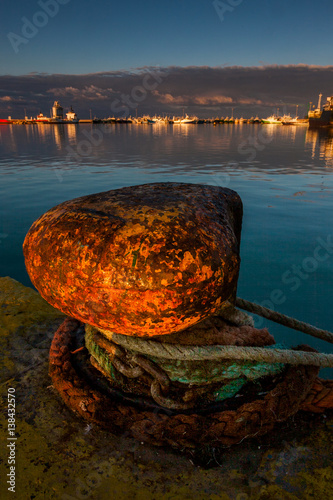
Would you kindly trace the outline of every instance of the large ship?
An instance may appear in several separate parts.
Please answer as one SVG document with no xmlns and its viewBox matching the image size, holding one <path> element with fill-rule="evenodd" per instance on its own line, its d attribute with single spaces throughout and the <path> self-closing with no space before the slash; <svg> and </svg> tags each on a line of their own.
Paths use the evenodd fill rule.
<svg viewBox="0 0 333 500">
<path fill-rule="evenodd" d="M 319 94 L 318 104 L 317 108 L 308 112 L 309 123 L 309 127 L 315 128 L 318 127 L 333 127 L 333 96 L 327 97 L 327 101 L 322 110 L 320 109 L 321 101 L 322 94 Z"/>
</svg>

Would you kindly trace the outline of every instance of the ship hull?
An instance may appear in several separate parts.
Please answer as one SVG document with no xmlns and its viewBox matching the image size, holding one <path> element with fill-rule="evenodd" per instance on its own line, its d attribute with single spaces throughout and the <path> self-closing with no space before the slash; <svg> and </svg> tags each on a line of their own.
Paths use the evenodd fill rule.
<svg viewBox="0 0 333 500">
<path fill-rule="evenodd" d="M 320 116 L 316 117 L 309 117 L 309 127 L 313 128 L 324 127 L 333 127 L 333 111 L 331 110 L 323 110 Z"/>
</svg>

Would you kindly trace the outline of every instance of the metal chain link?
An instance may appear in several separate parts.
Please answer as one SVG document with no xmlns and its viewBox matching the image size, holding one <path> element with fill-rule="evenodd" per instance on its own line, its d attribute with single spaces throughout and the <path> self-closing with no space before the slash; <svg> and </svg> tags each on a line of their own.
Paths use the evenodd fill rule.
<svg viewBox="0 0 333 500">
<path fill-rule="evenodd" d="M 123 348 L 119 348 L 119 346 L 110 341 L 113 351 L 111 362 L 115 369 L 128 378 L 138 378 L 146 374 L 150 375 L 152 378 L 150 389 L 151 395 L 155 402 L 162 406 L 170 409 L 183 410 L 188 409 L 193 407 L 193 403 L 188 403 L 177 401 L 167 396 L 170 390 L 171 382 L 169 377 L 165 371 L 154 362 L 139 354 L 133 354 Z M 187 393 L 190 391 L 185 391 L 184 398 L 185 400 Z M 106 347 L 104 343 L 104 348 Z"/>
</svg>

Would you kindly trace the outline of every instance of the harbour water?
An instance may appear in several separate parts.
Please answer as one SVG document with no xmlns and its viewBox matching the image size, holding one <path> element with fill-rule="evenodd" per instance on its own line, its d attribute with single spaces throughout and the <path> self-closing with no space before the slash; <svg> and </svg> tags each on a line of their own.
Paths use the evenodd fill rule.
<svg viewBox="0 0 333 500">
<path fill-rule="evenodd" d="M 234 124 L 225 125 L 116 125 L 94 124 L 40 125 L 0 125 L 0 276 L 10 276 L 26 285 L 32 286 L 24 266 L 22 247 L 24 236 L 35 219 L 51 207 L 65 200 L 92 193 L 132 185 L 154 182 L 172 181 L 218 185 L 236 190 L 243 200 L 244 208 L 241 253 L 242 261 L 237 296 L 253 301 L 328 330 L 333 329 L 332 296 L 333 270 L 333 136 L 328 132 L 295 126 Z M 332 345 L 305 335 L 257 318 L 256 327 L 268 326 L 275 339 L 289 346 L 305 343 L 325 352 L 333 352 Z M 332 378 L 332 370 L 324 369 L 320 375 Z"/>
</svg>

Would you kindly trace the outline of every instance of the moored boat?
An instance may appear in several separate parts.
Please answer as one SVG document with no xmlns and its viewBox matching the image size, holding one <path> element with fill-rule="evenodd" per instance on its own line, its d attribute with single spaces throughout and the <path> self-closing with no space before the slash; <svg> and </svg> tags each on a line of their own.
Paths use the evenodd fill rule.
<svg viewBox="0 0 333 500">
<path fill-rule="evenodd" d="M 67 122 L 72 123 L 78 123 L 79 121 L 77 115 L 72 108 L 72 106 L 71 106 L 69 111 L 66 114 Z"/>
<path fill-rule="evenodd" d="M 282 125 L 307 125 L 308 123 L 308 119 L 301 119 L 297 117 L 291 118 L 283 118 L 282 123 Z"/>
<path fill-rule="evenodd" d="M 37 116 L 36 120 L 38 124 L 39 123 L 49 123 L 50 120 L 51 119 L 43 115 L 44 114 L 40 112 Z"/>
<path fill-rule="evenodd" d="M 197 123 L 195 122 L 199 119 L 196 117 L 190 117 L 186 114 L 185 118 L 174 118 L 173 123 L 176 124 L 190 124 Z"/>
<path fill-rule="evenodd" d="M 309 127 L 315 128 L 320 127 L 333 127 L 333 96 L 327 97 L 327 101 L 322 110 L 320 108 L 321 98 L 322 94 L 319 95 L 318 105 L 316 109 L 308 112 L 309 123 Z"/>
<path fill-rule="evenodd" d="M 272 115 L 271 115 L 265 119 L 262 119 L 261 122 L 265 124 L 281 124 L 282 122 L 281 117 L 274 114 Z"/>
</svg>

